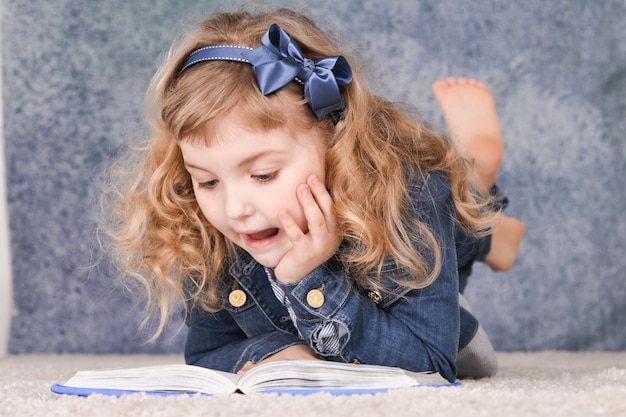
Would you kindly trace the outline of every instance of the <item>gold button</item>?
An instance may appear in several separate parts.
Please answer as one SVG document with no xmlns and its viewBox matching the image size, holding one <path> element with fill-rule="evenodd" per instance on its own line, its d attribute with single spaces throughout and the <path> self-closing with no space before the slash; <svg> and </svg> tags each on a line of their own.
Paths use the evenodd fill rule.
<svg viewBox="0 0 626 417">
<path fill-rule="evenodd" d="M 368 292 L 368 296 L 374 303 L 379 304 L 382 300 L 382 295 L 379 291 L 373 290 L 372 290 Z"/>
<path fill-rule="evenodd" d="M 321 307 L 324 303 L 325 299 L 324 298 L 323 292 L 319 289 L 314 289 L 310 291 L 309 291 L 307 295 L 307 303 L 313 308 L 317 308 Z"/>
<path fill-rule="evenodd" d="M 239 307 L 243 306 L 246 302 L 247 298 L 246 293 L 240 289 L 237 289 L 232 291 L 229 295 L 229 303 L 234 307 Z"/>
</svg>

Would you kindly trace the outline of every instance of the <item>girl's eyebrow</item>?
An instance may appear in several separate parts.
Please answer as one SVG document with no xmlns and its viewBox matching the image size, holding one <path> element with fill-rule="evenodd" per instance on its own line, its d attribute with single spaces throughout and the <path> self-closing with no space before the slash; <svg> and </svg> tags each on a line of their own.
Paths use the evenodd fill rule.
<svg viewBox="0 0 626 417">
<path fill-rule="evenodd" d="M 239 168 L 249 165 L 257 160 L 267 156 L 278 154 L 287 154 L 288 152 L 284 150 L 272 149 L 267 149 L 269 150 L 264 150 L 257 153 L 251 155 L 245 158 L 236 165 Z"/>
<path fill-rule="evenodd" d="M 257 160 L 270 155 L 281 154 L 288 154 L 288 151 L 284 150 L 271 149 L 269 150 L 264 150 L 257 153 L 251 155 L 245 158 L 241 161 L 237 163 L 236 167 L 239 168 L 249 165 Z M 206 169 L 189 163 L 184 163 L 185 168 L 190 169 L 208 172 Z"/>
<path fill-rule="evenodd" d="M 195 170 L 208 172 L 206 169 L 196 166 L 192 164 L 186 163 L 184 163 L 184 167 L 188 170 L 190 169 Z"/>
</svg>

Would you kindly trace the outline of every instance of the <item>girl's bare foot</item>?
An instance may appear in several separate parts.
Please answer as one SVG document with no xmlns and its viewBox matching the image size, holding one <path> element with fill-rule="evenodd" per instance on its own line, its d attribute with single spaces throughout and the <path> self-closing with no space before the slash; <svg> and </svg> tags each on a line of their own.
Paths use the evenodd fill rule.
<svg viewBox="0 0 626 417">
<path fill-rule="evenodd" d="M 473 162 L 480 182 L 481 191 L 487 192 L 496 181 L 504 149 L 501 128 L 493 96 L 487 86 L 477 80 L 465 78 L 451 78 L 436 81 L 432 86 L 432 90 L 442 110 L 451 138 L 457 145 L 465 157 Z"/>
<path fill-rule="evenodd" d="M 452 140 L 467 159 L 473 162 L 479 181 L 480 190 L 486 194 L 496 181 L 504 150 L 502 133 L 494 98 L 487 86 L 474 79 L 452 77 L 447 79 L 436 81 L 432 86 L 432 90 L 441 108 Z M 500 213 L 496 215 L 492 230 L 492 241 L 491 248 L 484 261 L 488 265 L 495 271 L 506 271 L 514 265 L 525 230 L 524 224 L 515 218 L 505 216 Z"/>
<path fill-rule="evenodd" d="M 492 229 L 492 241 L 491 248 L 484 261 L 488 265 L 495 271 L 505 271 L 511 268 L 515 263 L 521 242 L 523 236 L 525 232 L 525 227 L 523 223 L 517 219 L 498 214 L 494 222 Z"/>
</svg>

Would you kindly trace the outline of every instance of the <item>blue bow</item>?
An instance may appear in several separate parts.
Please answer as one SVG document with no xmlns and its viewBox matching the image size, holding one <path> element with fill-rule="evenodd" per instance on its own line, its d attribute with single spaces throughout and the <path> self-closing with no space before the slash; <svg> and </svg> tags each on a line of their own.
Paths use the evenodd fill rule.
<svg viewBox="0 0 626 417">
<path fill-rule="evenodd" d="M 263 46 L 254 49 L 240 46 L 213 46 L 202 48 L 193 52 L 184 62 L 181 73 L 191 65 L 208 60 L 233 60 L 252 64 L 262 94 L 267 95 L 284 87 L 294 80 L 303 84 L 305 97 L 319 121 L 332 112 L 344 109 L 345 104 L 341 97 L 339 90 L 339 85 L 346 85 L 351 82 L 352 72 L 348 62 L 343 56 L 337 56 L 327 57 L 314 61 L 303 57 L 300 49 L 296 42 L 277 24 L 273 24 L 262 38 Z"/>
</svg>

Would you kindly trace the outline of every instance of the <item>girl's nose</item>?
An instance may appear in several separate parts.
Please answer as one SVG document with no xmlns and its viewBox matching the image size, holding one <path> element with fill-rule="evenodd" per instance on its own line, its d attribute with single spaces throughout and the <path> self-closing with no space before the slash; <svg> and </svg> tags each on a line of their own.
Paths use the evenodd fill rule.
<svg viewBox="0 0 626 417">
<path fill-rule="evenodd" d="M 251 215 L 255 209 L 250 195 L 240 189 L 236 189 L 228 192 L 225 203 L 225 212 L 228 217 L 232 219 L 237 219 Z"/>
</svg>

